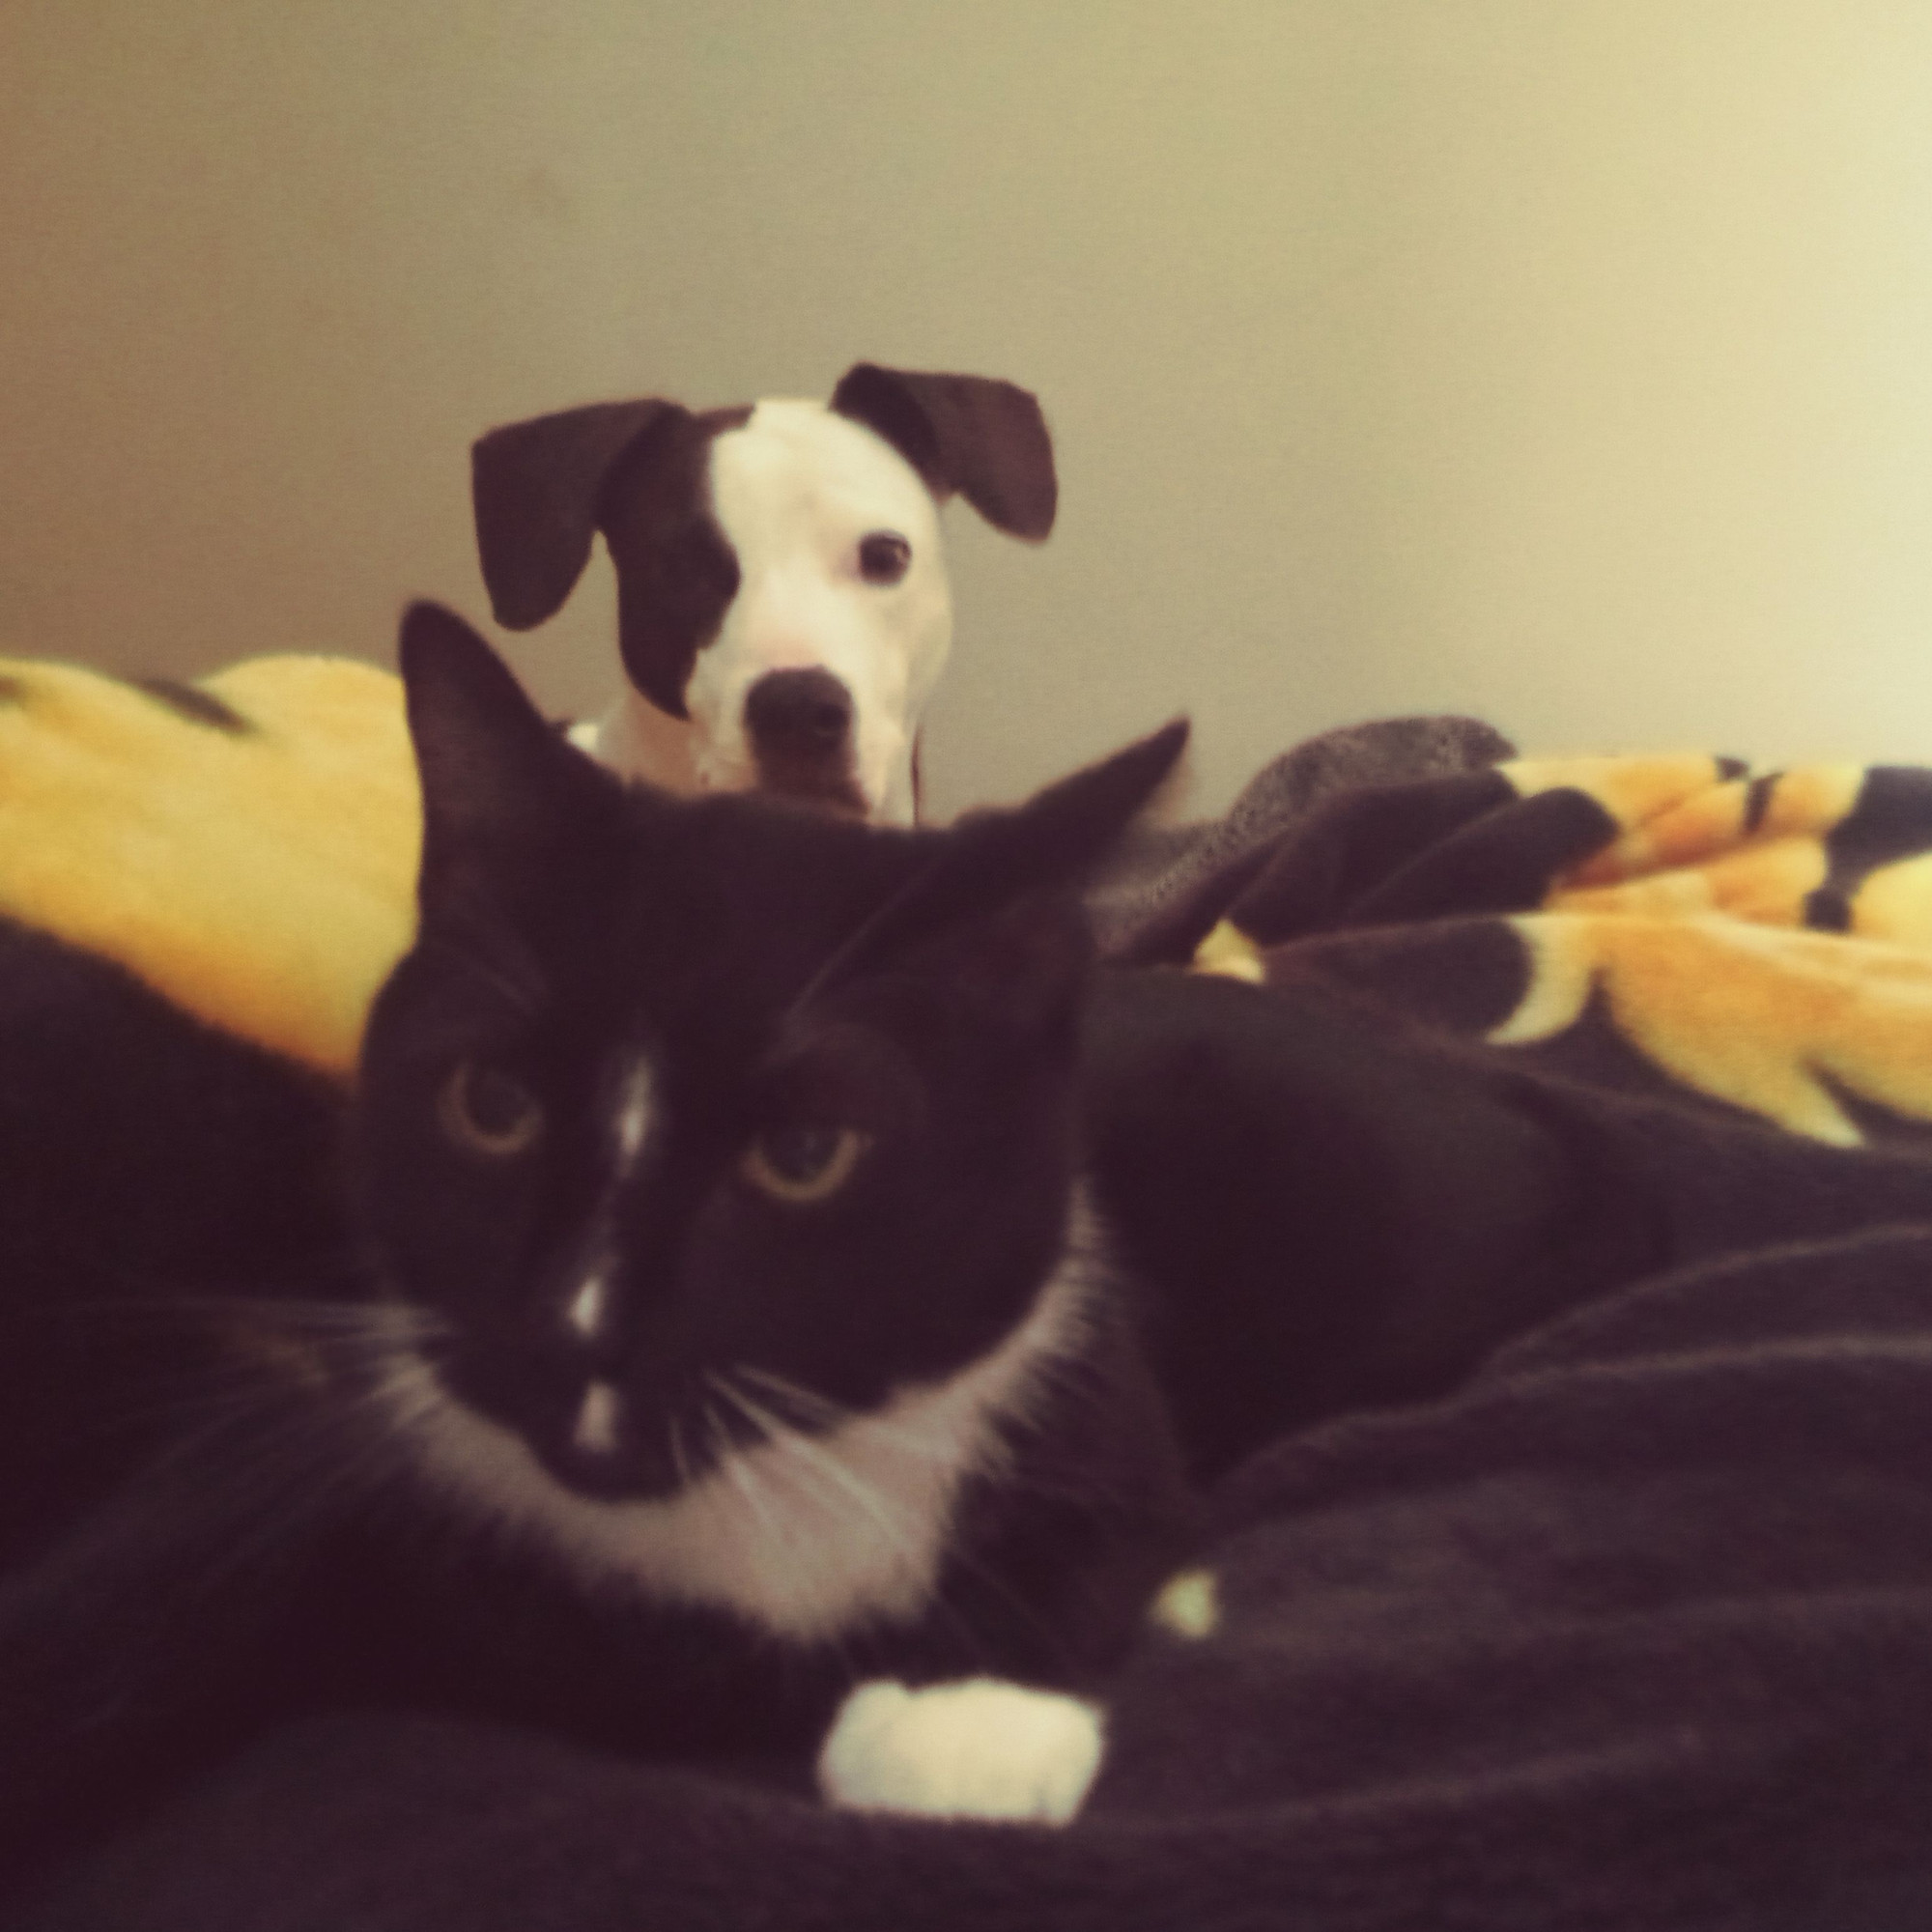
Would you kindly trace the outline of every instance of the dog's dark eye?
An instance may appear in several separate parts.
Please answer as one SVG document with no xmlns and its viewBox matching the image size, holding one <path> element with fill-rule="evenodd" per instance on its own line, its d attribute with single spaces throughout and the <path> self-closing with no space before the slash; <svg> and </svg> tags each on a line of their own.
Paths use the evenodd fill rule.
<svg viewBox="0 0 1932 1932">
<path fill-rule="evenodd" d="M 867 582 L 884 585 L 895 584 L 903 579 L 911 561 L 911 547 L 906 539 L 895 532 L 884 531 L 867 534 L 859 545 L 860 571 Z"/>
<path fill-rule="evenodd" d="M 457 1065 L 440 1091 L 438 1116 L 446 1134 L 460 1147 L 490 1158 L 504 1159 L 523 1153 L 534 1146 L 544 1128 L 542 1104 L 513 1076 L 477 1061 L 464 1061 Z"/>
<path fill-rule="evenodd" d="M 794 1205 L 825 1200 L 843 1186 L 870 1143 L 870 1136 L 857 1129 L 813 1122 L 803 1122 L 768 1127 L 752 1142 L 741 1160 L 740 1171 L 746 1180 L 772 1198 Z"/>
</svg>

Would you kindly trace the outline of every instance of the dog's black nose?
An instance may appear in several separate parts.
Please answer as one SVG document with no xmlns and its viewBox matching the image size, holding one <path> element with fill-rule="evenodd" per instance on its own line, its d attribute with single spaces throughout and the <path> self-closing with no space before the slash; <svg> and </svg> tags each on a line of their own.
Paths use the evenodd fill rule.
<svg viewBox="0 0 1932 1932">
<path fill-rule="evenodd" d="M 843 746 L 852 723 L 852 699 L 846 688 L 835 675 L 816 668 L 771 671 L 753 684 L 747 696 L 745 714 L 747 729 L 760 753 L 823 757 Z"/>
</svg>

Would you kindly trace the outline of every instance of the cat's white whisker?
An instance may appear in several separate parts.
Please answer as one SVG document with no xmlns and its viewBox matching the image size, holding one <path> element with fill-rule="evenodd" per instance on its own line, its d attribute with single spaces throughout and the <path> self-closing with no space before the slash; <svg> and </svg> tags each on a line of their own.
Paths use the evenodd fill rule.
<svg viewBox="0 0 1932 1932">
<path fill-rule="evenodd" d="M 781 1494 L 773 1493 L 769 1486 L 774 1476 L 787 1472 L 766 1461 L 755 1463 L 751 1455 L 727 1446 L 724 1450 L 726 1468 L 755 1517 L 759 1545 L 754 1560 L 760 1568 L 772 1567 L 793 1577 L 810 1573 L 824 1563 L 823 1546 Z"/>
<path fill-rule="evenodd" d="M 335 1514 L 339 1497 L 357 1498 L 395 1469 L 395 1437 L 392 1429 L 344 1427 L 355 1414 L 355 1406 L 256 1402 L 235 1403 L 173 1441 L 157 1468 L 171 1462 L 197 1471 L 192 1507 L 210 1512 L 227 1524 L 219 1548 L 210 1549 L 195 1572 L 195 1588 L 209 1589 L 255 1570 L 273 1552 Z"/>
<path fill-rule="evenodd" d="M 914 1456 L 950 1464 L 953 1459 L 947 1444 L 837 1402 L 775 1373 L 753 1365 L 739 1365 L 731 1372 L 736 1378 L 757 1382 L 782 1401 L 788 1401 L 805 1413 L 834 1425 L 863 1420 L 868 1432 Z"/>
<path fill-rule="evenodd" d="M 189 1321 L 172 1323 L 210 1351 L 207 1357 L 185 1364 L 174 1377 L 117 1406 L 111 1418 L 118 1426 L 158 1427 L 174 1436 L 182 1424 L 199 1432 L 253 1422 L 258 1442 L 270 1446 L 283 1435 L 314 1429 L 320 1398 L 344 1414 L 366 1402 L 403 1361 L 417 1363 L 423 1376 L 431 1374 L 410 1344 L 416 1339 L 435 1340 L 441 1318 L 426 1317 L 419 1322 L 387 1320 L 410 1311 L 295 1303 L 300 1321 L 284 1320 L 291 1303 L 260 1304 L 227 1296 L 182 1298 Z M 166 1312 L 149 1305 L 137 1310 L 159 1322 Z M 126 1312 L 110 1304 L 109 1314 Z"/>
<path fill-rule="evenodd" d="M 804 1435 L 775 1421 L 728 1387 L 724 1392 L 748 1410 L 751 1421 L 767 1429 L 793 1456 L 781 1468 L 796 1483 L 801 1484 L 815 1506 L 851 1520 L 855 1504 L 867 1527 L 879 1529 L 894 1551 L 917 1566 L 920 1556 L 916 1541 L 918 1523 L 910 1520 L 895 1525 L 884 1494 L 867 1484 Z M 954 1607 L 941 1601 L 934 1605 L 966 1651 L 983 1659 L 990 1656 L 979 1633 Z M 996 1577 L 967 1556 L 967 1567 L 1023 1611 L 1026 1607 Z"/>
<path fill-rule="evenodd" d="M 908 1537 L 909 1524 L 895 1520 L 883 1493 L 849 1470 L 834 1453 L 771 1415 L 724 1378 L 715 1378 L 721 1390 L 766 1436 L 787 1454 L 800 1459 L 832 1481 L 838 1492 L 850 1499 L 900 1554 L 916 1562 L 916 1555 Z"/>
<path fill-rule="evenodd" d="M 808 1509 L 814 1514 L 860 1524 L 867 1535 L 874 1535 L 913 1576 L 923 1571 L 915 1519 L 895 1517 L 886 1494 L 854 1473 L 830 1450 L 761 1406 L 735 1385 L 731 1377 L 709 1372 L 706 1379 L 783 1459 L 764 1465 L 769 1475 L 785 1477 Z M 809 1538 L 814 1553 L 826 1547 L 821 1539 L 810 1538 L 810 1525 L 802 1521 L 795 1527 L 800 1538 Z"/>
<path fill-rule="evenodd" d="M 103 1326 L 131 1327 L 145 1325 L 217 1345 L 226 1340 L 244 1342 L 257 1338 L 304 1344 L 337 1352 L 359 1345 L 375 1349 L 437 1339 L 451 1332 L 446 1319 L 434 1312 L 392 1303 L 335 1303 L 307 1300 L 170 1293 L 165 1298 L 153 1294 L 89 1301 L 78 1313 L 83 1320 Z"/>
<path fill-rule="evenodd" d="M 834 1421 L 841 1420 L 855 1412 L 849 1407 L 770 1370 L 753 1364 L 737 1364 L 730 1374 L 735 1380 L 754 1382 L 803 1410 Z"/>
<path fill-rule="evenodd" d="M 707 1405 L 702 1413 L 713 1440 L 717 1467 L 741 1497 L 762 1531 L 772 1534 L 774 1526 L 751 1471 L 730 1444 L 728 1430 L 714 1409 Z"/>
</svg>

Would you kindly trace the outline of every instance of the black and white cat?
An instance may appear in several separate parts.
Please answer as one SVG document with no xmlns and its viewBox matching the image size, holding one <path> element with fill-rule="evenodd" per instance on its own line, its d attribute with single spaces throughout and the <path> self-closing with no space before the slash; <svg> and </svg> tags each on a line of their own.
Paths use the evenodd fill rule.
<svg viewBox="0 0 1932 1932">
<path fill-rule="evenodd" d="M 994 1666 L 1076 1683 L 1118 1655 L 1139 1605 L 1178 1548 L 1186 1494 L 1159 1401 L 1081 1199 L 1076 1066 L 1091 944 L 1071 888 L 1168 772 L 1185 737 L 1176 725 L 1023 807 L 938 837 L 889 837 L 729 799 L 693 808 L 617 785 L 556 744 L 501 668 L 450 618 L 419 610 L 403 649 L 426 812 L 419 939 L 371 1014 L 358 1116 L 358 1195 L 378 1271 L 438 1326 L 385 1372 L 390 1426 L 453 1509 L 540 1550 L 591 1598 L 724 1620 L 781 1661 L 794 1691 L 831 1657 L 835 1688 L 862 1662 L 928 1679 Z M 980 1679 L 942 1697 L 868 1696 L 833 1734 L 820 1774 L 839 1800 L 1012 1815 L 1067 1815 L 1099 1759 L 1093 1710 Z"/>
<path fill-rule="evenodd" d="M 189 1021 L 106 963 L 0 921 L 0 1869 L 52 1855 L 280 1717 L 372 1702 L 496 1716 L 629 1750 L 721 1756 L 852 1804 L 1048 1820 L 1076 1810 L 1102 1757 L 1101 1690 L 1193 1533 L 1195 1489 L 1278 1431 L 1338 1409 L 1441 1392 L 1530 1314 L 1581 1293 L 1552 1229 L 1581 1222 L 1571 1158 L 1502 1087 L 1355 1026 L 1332 1000 L 1168 971 L 1096 971 L 1077 885 L 1172 767 L 1185 731 L 1176 724 L 1020 806 L 938 830 L 881 829 L 739 795 L 686 801 L 625 785 L 549 729 L 480 638 L 426 605 L 407 617 L 401 651 L 425 813 L 418 937 L 374 1006 L 354 1096 Z"/>
<path fill-rule="evenodd" d="M 550 730 L 480 638 L 427 605 L 406 619 L 401 653 L 425 815 L 417 939 L 375 1004 L 351 1105 L 239 1043 L 194 1029 L 109 968 L 14 927 L 0 931 L 0 1156 L 12 1180 L 0 1234 L 4 1503 L 0 1503 L 0 1804 L 16 1856 L 281 1711 L 373 1697 L 497 1712 L 646 1749 L 808 1752 L 856 1687 L 820 1757 L 821 1786 L 838 1803 L 1059 1819 L 1075 1809 L 1100 1757 L 1096 1685 L 1186 1541 L 1190 1496 L 1165 1411 L 1084 1193 L 1077 1063 L 1092 949 L 1073 885 L 1165 777 L 1186 735 L 1177 724 L 1019 807 L 939 831 L 884 831 L 735 795 L 692 802 L 623 784 Z"/>
</svg>

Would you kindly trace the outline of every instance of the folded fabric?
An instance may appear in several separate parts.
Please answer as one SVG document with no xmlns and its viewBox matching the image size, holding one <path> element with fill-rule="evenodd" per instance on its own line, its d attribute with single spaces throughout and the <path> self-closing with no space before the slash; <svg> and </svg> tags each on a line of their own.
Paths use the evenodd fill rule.
<svg viewBox="0 0 1932 1932">
<path fill-rule="evenodd" d="M 1670 1090 L 1721 1100 L 1797 1133 L 1851 1147 L 1932 1121 L 1932 770 L 1811 766 L 1752 778 L 1731 759 L 1691 757 L 1539 760 L 1344 794 L 1193 900 L 1157 942 L 1171 952 L 1198 931 L 1202 965 L 1259 981 L 1314 971 L 1469 1040 L 1518 1050 L 1511 1063 L 1641 1092 L 1662 1076 Z"/>
</svg>

